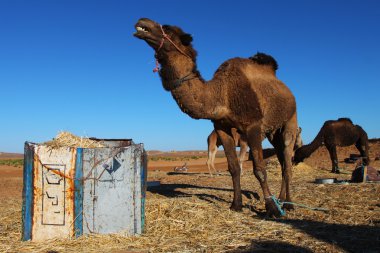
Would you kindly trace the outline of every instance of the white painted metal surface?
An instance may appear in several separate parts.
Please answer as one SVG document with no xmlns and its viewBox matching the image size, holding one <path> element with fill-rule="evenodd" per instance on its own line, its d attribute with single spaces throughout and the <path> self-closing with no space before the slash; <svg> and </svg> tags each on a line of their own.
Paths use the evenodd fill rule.
<svg viewBox="0 0 380 253">
<path fill-rule="evenodd" d="M 113 233 L 122 232 L 129 234 L 141 234 L 141 211 L 142 213 L 141 199 L 143 198 L 141 190 L 141 166 L 143 154 L 142 149 L 137 146 L 132 146 L 125 148 L 99 149 L 85 150 L 83 157 L 83 161 L 84 175 L 88 175 L 89 179 L 84 181 L 84 196 L 90 196 L 84 199 L 83 206 L 84 219 L 83 222 L 84 226 L 83 231 L 85 234 L 92 233 Z"/>
</svg>

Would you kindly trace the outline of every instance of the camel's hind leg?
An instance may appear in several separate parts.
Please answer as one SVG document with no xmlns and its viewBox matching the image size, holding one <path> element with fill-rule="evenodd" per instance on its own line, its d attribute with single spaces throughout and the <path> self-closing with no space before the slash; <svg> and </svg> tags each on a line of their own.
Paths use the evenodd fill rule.
<svg viewBox="0 0 380 253">
<path fill-rule="evenodd" d="M 210 175 L 210 176 L 214 175 L 212 173 L 212 169 L 217 175 L 217 172 L 215 168 L 215 159 L 217 151 L 217 134 L 214 130 L 209 136 L 207 140 L 208 142 L 208 155 L 207 164 Z"/>
<path fill-rule="evenodd" d="M 234 140 L 231 133 L 231 129 L 225 129 L 220 126 L 218 127 L 215 123 L 215 129 L 222 143 L 227 159 L 228 165 L 228 169 L 232 177 L 234 193 L 233 201 L 231 207 L 232 210 L 237 211 L 242 211 L 242 198 L 240 180 L 240 169 Z"/>
<path fill-rule="evenodd" d="M 245 158 L 248 148 L 248 145 L 246 141 L 240 140 L 240 148 L 239 159 L 239 163 L 241 171 L 241 176 L 243 173 L 243 165 Z"/>
<path fill-rule="evenodd" d="M 277 205 L 272 198 L 272 195 L 269 189 L 266 169 L 264 164 L 262 148 L 262 142 L 263 138 L 261 134 L 261 129 L 260 125 L 254 125 L 249 127 L 247 131 L 247 138 L 250 149 L 252 156 L 253 168 L 255 176 L 259 182 L 262 189 L 265 201 L 265 205 L 268 216 L 274 216 L 278 217 L 282 215 Z"/>
<path fill-rule="evenodd" d="M 286 202 L 292 202 L 291 198 L 290 187 L 291 182 L 292 178 L 292 159 L 294 152 L 294 148 L 297 137 L 297 122 L 295 114 L 294 117 L 288 122 L 287 122 L 285 126 L 281 132 L 281 136 L 283 147 L 280 151 L 282 151 L 283 160 L 282 167 L 282 183 L 280 195 L 280 200 L 285 198 Z M 293 204 L 288 203 L 284 205 L 284 209 L 293 209 Z"/>
<path fill-rule="evenodd" d="M 215 167 L 215 159 L 217 151 L 217 147 L 216 146 L 214 147 L 210 150 L 209 149 L 208 155 L 207 164 L 210 175 L 213 176 L 213 171 L 216 175 L 217 173 L 217 171 Z"/>
<path fill-rule="evenodd" d="M 268 139 L 269 141 L 273 146 L 276 153 L 276 155 L 280 164 L 282 172 L 282 180 L 281 189 L 279 197 L 280 200 L 283 201 L 285 200 L 286 194 L 285 195 L 286 190 L 284 176 L 285 176 L 284 171 L 285 173 L 284 158 L 284 152 L 282 151 L 284 147 L 284 145 L 281 136 L 280 130 L 276 130 L 274 134 L 268 135 Z"/>
<path fill-rule="evenodd" d="M 292 178 L 292 159 L 294 147 L 297 137 L 297 130 L 296 125 L 291 119 L 283 128 L 279 129 L 273 134 L 269 140 L 274 147 L 276 151 L 277 156 L 281 166 L 282 174 L 282 180 L 280 193 L 279 198 L 281 201 L 292 202 L 290 190 L 290 186 Z M 293 205 L 289 203 L 284 204 L 284 209 L 293 209 Z"/>
</svg>

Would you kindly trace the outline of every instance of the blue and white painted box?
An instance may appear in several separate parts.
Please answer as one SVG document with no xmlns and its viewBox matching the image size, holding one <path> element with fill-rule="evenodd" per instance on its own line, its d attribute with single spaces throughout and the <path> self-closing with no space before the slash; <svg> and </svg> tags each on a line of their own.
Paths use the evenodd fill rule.
<svg viewBox="0 0 380 253">
<path fill-rule="evenodd" d="M 119 233 L 126 235 L 142 234 L 144 228 L 146 180 L 147 176 L 147 156 L 142 144 L 135 144 L 130 140 L 101 140 L 106 144 L 107 148 L 77 148 L 65 147 L 53 149 L 47 146 L 25 142 L 24 163 L 23 204 L 22 217 L 23 225 L 22 240 L 40 241 L 55 238 L 70 238 L 77 237 L 83 234 L 100 233 L 98 234 Z"/>
</svg>

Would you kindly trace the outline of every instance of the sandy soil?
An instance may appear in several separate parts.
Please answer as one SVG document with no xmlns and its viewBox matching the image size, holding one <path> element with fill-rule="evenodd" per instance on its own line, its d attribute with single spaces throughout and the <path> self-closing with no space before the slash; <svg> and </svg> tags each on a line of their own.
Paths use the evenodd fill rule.
<svg viewBox="0 0 380 253">
<path fill-rule="evenodd" d="M 261 190 L 257 181 L 252 174 L 252 166 L 250 161 L 244 162 L 244 173 L 241 179 L 244 207 L 243 212 L 238 214 L 240 220 L 250 224 L 248 236 L 238 237 L 232 233 L 230 237 L 240 241 L 228 246 L 217 245 L 213 242 L 203 242 L 198 245 L 187 244 L 187 252 L 352 252 L 380 252 L 380 184 L 370 183 L 365 184 L 325 185 L 318 185 L 314 183 L 315 178 L 330 177 L 341 179 L 350 179 L 355 164 L 344 164 L 344 159 L 359 152 L 353 147 L 338 148 L 339 167 L 343 169 L 343 173 L 338 175 L 330 173 L 331 163 L 326 148 L 321 147 L 303 164 L 294 168 L 292 185 L 293 201 L 311 206 L 330 209 L 326 213 L 299 208 L 289 212 L 284 219 L 262 221 L 265 208 Z M 215 206 L 219 212 L 224 210 L 227 212 L 232 199 L 232 182 L 227 170 L 226 159 L 221 157 L 219 152 L 216 165 L 220 175 L 210 177 L 206 164 L 206 151 L 178 152 L 155 152 L 149 153 L 148 172 L 148 181 L 161 181 L 161 187 L 148 188 L 147 197 L 147 205 L 158 202 L 184 201 L 195 199 L 202 201 L 207 205 Z M 0 249 L 11 249 L 5 246 L 11 242 L 16 247 L 6 252 L 29 252 L 25 248 L 31 245 L 19 242 L 21 230 L 21 220 L 13 218 L 21 213 L 22 169 L 8 166 L 0 166 L 0 202 L 3 203 L 0 208 Z M 276 158 L 272 157 L 267 160 L 269 182 L 272 192 L 278 194 L 281 182 L 281 172 Z M 142 252 L 165 252 L 169 251 L 182 252 L 179 248 L 171 248 L 160 241 L 163 235 L 151 235 L 148 229 L 147 234 L 152 241 L 159 240 L 153 251 L 142 247 Z M 380 153 L 380 141 L 370 143 L 371 166 L 380 170 L 380 160 L 374 160 Z M 226 228 L 222 230 L 215 230 L 214 233 L 228 233 L 236 228 L 236 224 L 231 227 L 226 222 Z M 185 165 L 189 168 L 187 173 L 174 172 L 175 167 Z M 48 252 L 42 245 L 32 244 L 41 252 Z M 190 238 L 193 232 L 184 230 L 184 238 Z M 106 252 L 108 247 L 97 245 L 99 252 Z M 97 252 L 88 245 L 84 252 Z M 202 231 L 217 229 L 203 224 L 205 227 Z M 151 221 L 147 220 L 148 228 L 152 226 Z M 77 250 L 73 247 L 67 251 Z M 287 226 L 285 231 L 283 226 Z"/>
</svg>

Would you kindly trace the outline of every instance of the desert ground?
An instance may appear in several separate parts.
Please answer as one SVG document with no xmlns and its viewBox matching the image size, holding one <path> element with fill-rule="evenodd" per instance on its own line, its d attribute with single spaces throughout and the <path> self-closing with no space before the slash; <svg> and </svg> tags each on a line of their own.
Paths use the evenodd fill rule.
<svg viewBox="0 0 380 253">
<path fill-rule="evenodd" d="M 325 147 L 320 148 L 304 162 L 294 167 L 291 189 L 294 203 L 300 204 L 292 211 L 288 211 L 284 217 L 275 219 L 265 216 L 265 208 L 261 190 L 258 183 L 252 172 L 252 165 L 250 161 L 244 162 L 244 172 L 241 178 L 243 193 L 243 212 L 231 212 L 229 208 L 232 198 L 232 184 L 223 151 L 218 152 L 216 162 L 218 174 L 210 176 L 206 165 L 207 151 L 170 152 L 148 151 L 148 181 L 160 181 L 160 186 L 148 187 L 146 201 L 146 223 L 144 235 L 127 238 L 121 235 L 99 235 L 83 236 L 77 239 L 57 239 L 42 243 L 21 241 L 22 166 L 0 164 L 0 252 L 112 252 L 116 253 L 127 252 L 369 252 L 380 252 L 380 183 L 372 183 L 315 184 L 315 179 L 332 177 L 342 180 L 349 180 L 356 164 L 345 163 L 344 159 L 359 152 L 352 146 L 338 149 L 339 165 L 344 171 L 340 174 L 332 174 L 329 156 Z M 281 181 L 281 169 L 275 156 L 266 159 L 271 190 L 274 194 L 278 195 Z M 380 140 L 374 138 L 370 143 L 371 166 L 380 170 L 380 161 L 374 159 L 380 155 Z M 0 161 L 22 159 L 22 154 L 14 154 L 0 153 Z M 186 164 L 188 172 L 175 172 L 173 168 Z M 312 210 L 311 207 L 321 208 L 326 210 Z"/>
</svg>

